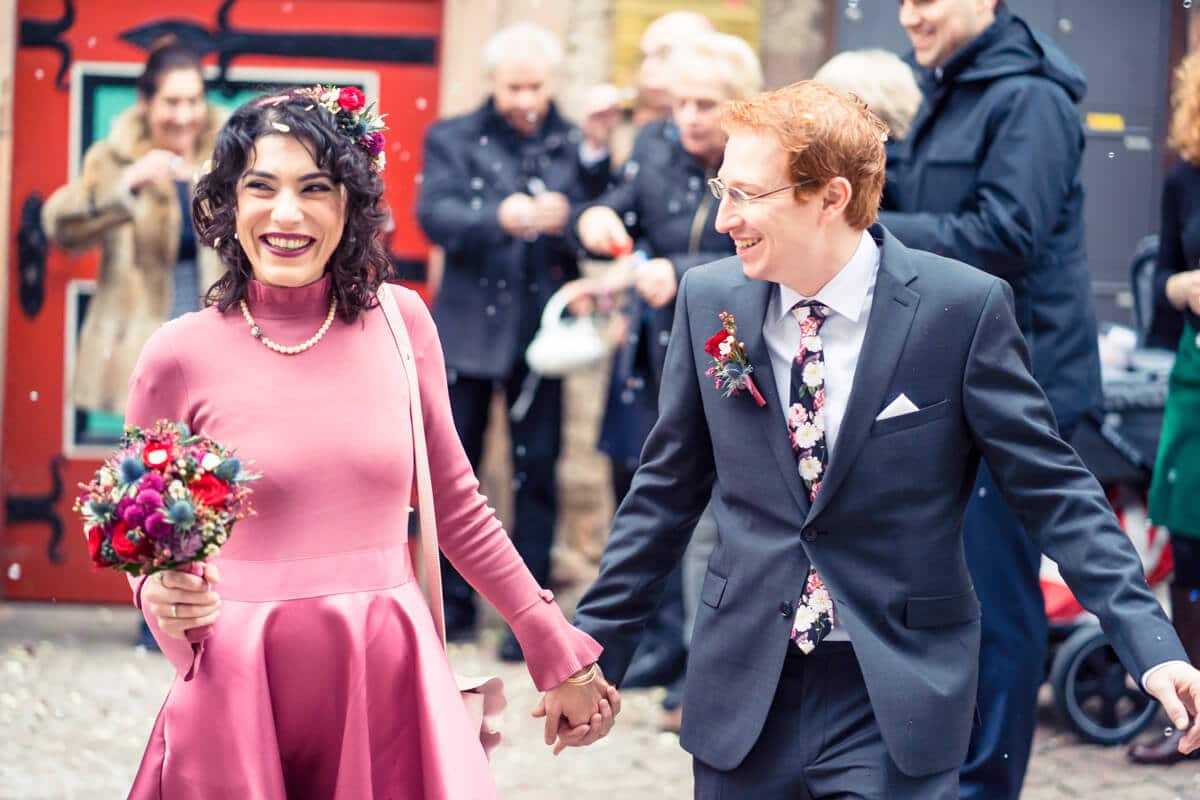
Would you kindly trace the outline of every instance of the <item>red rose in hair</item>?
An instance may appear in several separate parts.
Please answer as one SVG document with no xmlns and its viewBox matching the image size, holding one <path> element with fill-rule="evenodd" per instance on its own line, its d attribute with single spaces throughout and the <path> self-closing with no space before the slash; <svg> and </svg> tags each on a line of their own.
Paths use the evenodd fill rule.
<svg viewBox="0 0 1200 800">
<path fill-rule="evenodd" d="M 222 506 L 231 491 L 229 484 L 209 472 L 191 482 L 188 486 L 198 503 L 211 507 Z"/>
<path fill-rule="evenodd" d="M 349 111 L 355 111 L 362 108 L 365 103 L 365 97 L 362 91 L 355 87 L 345 87 L 340 90 L 338 98 L 338 102 L 342 109 Z"/>
<path fill-rule="evenodd" d="M 120 559 L 124 561 L 136 561 L 141 554 L 149 551 L 149 540 L 139 531 L 130 529 L 124 521 L 118 521 L 114 528 L 112 538 L 112 547 Z"/>
<path fill-rule="evenodd" d="M 169 466 L 172 456 L 170 445 L 159 442 L 150 442 L 146 446 L 143 452 L 143 462 L 147 467 L 161 471 L 163 471 Z"/>
<path fill-rule="evenodd" d="M 718 346 L 730 336 L 728 332 L 723 329 L 708 339 L 704 347 L 706 353 L 715 358 L 722 358 Z"/>
</svg>

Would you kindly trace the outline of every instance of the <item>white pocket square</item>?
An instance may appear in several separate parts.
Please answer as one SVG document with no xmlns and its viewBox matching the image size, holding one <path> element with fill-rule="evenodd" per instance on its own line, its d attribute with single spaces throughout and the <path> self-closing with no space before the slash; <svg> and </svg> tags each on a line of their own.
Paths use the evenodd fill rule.
<svg viewBox="0 0 1200 800">
<path fill-rule="evenodd" d="M 901 393 L 878 414 L 874 421 L 880 421 L 913 413 L 919 410 L 917 406 L 902 393 Z"/>
</svg>

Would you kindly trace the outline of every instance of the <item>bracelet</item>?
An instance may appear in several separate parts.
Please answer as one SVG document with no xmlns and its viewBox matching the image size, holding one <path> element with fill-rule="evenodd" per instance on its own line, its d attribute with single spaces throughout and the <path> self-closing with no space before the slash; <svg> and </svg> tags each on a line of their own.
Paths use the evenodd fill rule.
<svg viewBox="0 0 1200 800">
<path fill-rule="evenodd" d="M 598 667 L 597 663 L 593 662 L 584 675 L 568 677 L 565 681 L 566 684 L 577 686 L 582 686 L 590 684 L 595 681 L 598 671 Z"/>
</svg>

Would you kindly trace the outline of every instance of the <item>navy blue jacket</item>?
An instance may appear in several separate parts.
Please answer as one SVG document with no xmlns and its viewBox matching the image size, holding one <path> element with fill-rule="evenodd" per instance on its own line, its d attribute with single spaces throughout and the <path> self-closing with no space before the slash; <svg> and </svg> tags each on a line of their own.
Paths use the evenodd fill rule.
<svg viewBox="0 0 1200 800">
<path fill-rule="evenodd" d="M 1024 21 L 1002 9 L 994 23 L 939 70 L 922 73 L 925 95 L 907 139 L 896 149 L 896 160 L 890 164 L 887 201 L 893 210 L 882 213 L 879 220 L 907 246 L 927 250 L 970 264 L 1008 281 L 1014 291 L 1018 324 L 1031 347 L 1033 374 L 1048 395 L 1060 425 L 1067 428 L 1100 402 L 1100 376 L 1094 303 L 1086 262 L 1080 165 L 1085 137 L 1076 107 L 1087 89 L 1082 73 L 1051 42 L 1031 30 Z"/>
<path fill-rule="evenodd" d="M 706 169 L 682 147 L 676 125 L 669 119 L 649 123 L 639 132 L 619 183 L 593 203 L 611 208 L 622 218 L 637 248 L 651 258 L 669 258 L 680 281 L 687 269 L 734 254 L 733 239 L 714 230 L 718 203 L 706 187 Z M 609 394 L 600 434 L 599 449 L 611 457 L 635 463 L 657 414 L 658 395 L 667 343 L 674 315 L 674 303 L 655 310 L 644 303 L 632 290 L 629 337 L 614 358 Z M 572 221 L 572 231 L 580 213 L 585 209 L 581 208 Z"/>
<path fill-rule="evenodd" d="M 417 203 L 417 219 L 428 237 L 445 250 L 444 275 L 433 306 L 448 368 L 470 377 L 508 379 L 536 331 L 543 307 L 553 292 L 579 274 L 575 251 L 562 236 L 542 236 L 531 242 L 508 235 L 499 225 L 497 214 L 501 201 L 515 192 L 534 193 L 540 188 L 563 193 L 574 203 L 596 198 L 610 183 L 608 158 L 586 167 L 579 160 L 580 131 L 551 107 L 540 131 L 533 137 L 522 137 L 496 112 L 491 98 L 476 111 L 437 122 L 425 134 L 423 175 Z"/>
</svg>

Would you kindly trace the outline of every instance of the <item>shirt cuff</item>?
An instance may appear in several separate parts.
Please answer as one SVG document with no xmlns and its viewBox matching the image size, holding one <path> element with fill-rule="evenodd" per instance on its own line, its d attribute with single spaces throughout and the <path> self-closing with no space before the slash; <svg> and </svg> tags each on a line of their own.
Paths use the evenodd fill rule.
<svg viewBox="0 0 1200 800">
<path fill-rule="evenodd" d="M 599 163 L 609 156 L 609 148 L 605 146 L 597 147 L 592 145 L 586 140 L 581 140 L 579 148 L 579 157 L 581 162 L 584 167 L 591 167 Z"/>
<path fill-rule="evenodd" d="M 602 649 L 594 639 L 568 622 L 555 602 L 551 591 L 542 589 L 533 603 L 509 619 L 510 626 L 520 645 L 533 682 L 540 691 L 546 691 L 559 685 L 568 677 L 599 659 Z"/>
<path fill-rule="evenodd" d="M 1149 679 L 1154 673 L 1171 664 L 1183 664 L 1187 665 L 1187 662 L 1180 660 L 1170 660 L 1151 667 L 1144 672 L 1141 678 L 1141 687 L 1145 690 L 1146 684 Z"/>
</svg>

